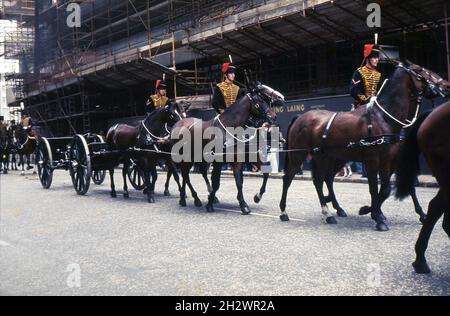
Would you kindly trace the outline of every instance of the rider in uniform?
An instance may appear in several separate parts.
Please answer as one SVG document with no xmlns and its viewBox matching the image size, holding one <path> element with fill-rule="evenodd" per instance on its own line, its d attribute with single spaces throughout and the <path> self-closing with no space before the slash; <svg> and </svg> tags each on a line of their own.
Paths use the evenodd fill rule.
<svg viewBox="0 0 450 316">
<path fill-rule="evenodd" d="M 222 66 L 223 81 L 215 86 L 213 93 L 212 105 L 216 112 L 220 114 L 224 112 L 224 110 L 234 104 L 236 100 L 245 95 L 246 92 L 245 89 L 239 87 L 238 85 L 234 84 L 236 67 L 230 63 L 226 62 Z"/>
<path fill-rule="evenodd" d="M 146 103 L 146 114 L 150 113 L 155 110 L 161 108 L 165 106 L 169 103 L 169 98 L 166 96 L 167 92 L 167 85 L 165 80 L 158 80 L 157 79 L 155 89 L 156 87 L 156 92 L 155 94 L 150 96 Z"/>
<path fill-rule="evenodd" d="M 377 69 L 380 56 L 380 49 L 378 45 L 374 44 L 366 44 L 364 47 L 364 58 L 363 63 L 364 65 L 356 70 L 353 75 L 350 86 L 350 94 L 355 100 L 354 109 L 357 109 L 361 106 L 370 102 L 371 97 L 376 95 L 380 87 L 382 74 Z M 355 163 L 357 171 L 358 172 L 362 173 L 362 177 L 368 177 L 364 165 L 361 163 Z M 351 176 L 351 169 L 349 163 L 344 168 L 344 176 Z"/>
<path fill-rule="evenodd" d="M 27 115 L 29 114 L 24 113 L 21 118 L 21 125 L 25 128 L 30 127 L 32 126 L 32 122 L 31 118 Z"/>
<path fill-rule="evenodd" d="M 379 55 L 380 51 L 379 46 L 372 44 L 366 44 L 364 48 L 364 66 L 360 67 L 354 72 L 350 86 L 350 94 L 355 100 L 354 108 L 356 109 L 362 105 L 369 103 L 371 97 L 376 95 L 381 81 L 381 73 L 377 69 L 379 61 Z"/>
</svg>

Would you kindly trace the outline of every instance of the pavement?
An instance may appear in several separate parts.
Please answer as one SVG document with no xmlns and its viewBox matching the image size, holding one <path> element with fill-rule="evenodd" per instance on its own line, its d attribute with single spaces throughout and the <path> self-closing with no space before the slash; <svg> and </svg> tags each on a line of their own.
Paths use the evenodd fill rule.
<svg viewBox="0 0 450 316">
<path fill-rule="evenodd" d="M 44 191 L 35 175 L 20 176 L 18 172 L 0 176 L 0 295 L 446 295 L 450 295 L 450 242 L 439 221 L 429 243 L 427 258 L 432 271 L 431 275 L 416 275 L 410 265 L 414 259 L 414 244 L 421 226 L 410 199 L 400 202 L 391 197 L 386 201 L 383 210 L 388 219 L 390 231 L 382 233 L 374 230 L 374 223 L 368 216 L 358 216 L 358 208 L 370 202 L 367 185 L 362 183 L 336 183 L 336 195 L 350 217 L 338 219 L 338 225 L 328 225 L 324 223 L 313 184 L 309 181 L 294 181 L 288 196 L 287 210 L 292 221 L 282 223 L 278 217 L 282 181 L 276 177 L 269 180 L 267 192 L 260 204 L 254 204 L 252 198 L 261 184 L 261 178 L 246 176 L 244 185 L 245 196 L 253 212 L 249 217 L 241 215 L 237 203 L 234 179 L 228 174 L 224 175 L 218 196 L 220 200 L 215 213 L 206 213 L 204 208 L 194 208 L 192 197 L 188 199 L 188 207 L 180 208 L 174 183 L 171 184 L 172 197 L 162 196 L 165 175 L 160 173 L 155 204 L 148 204 L 143 193 L 131 190 L 129 200 L 123 198 L 120 190 L 122 183 L 120 172 L 115 173 L 118 198 L 110 198 L 108 178 L 100 187 L 92 184 L 87 196 L 78 196 L 72 187 L 69 175 L 66 171 L 55 171 L 52 187 Z M 417 194 L 424 208 L 437 192 L 436 188 L 418 187 Z M 203 202 L 207 200 L 206 188 L 200 176 L 194 173 L 192 180 Z"/>
</svg>

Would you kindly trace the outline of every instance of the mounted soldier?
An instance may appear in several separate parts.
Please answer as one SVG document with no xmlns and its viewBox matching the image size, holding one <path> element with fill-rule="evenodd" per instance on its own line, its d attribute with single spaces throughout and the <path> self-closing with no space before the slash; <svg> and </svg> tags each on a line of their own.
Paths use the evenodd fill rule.
<svg viewBox="0 0 450 316">
<path fill-rule="evenodd" d="M 225 109 L 229 107 L 237 101 L 238 99 L 246 94 L 246 90 L 235 84 L 234 85 L 236 67 L 231 62 L 227 62 L 222 65 L 222 69 L 223 81 L 215 86 L 213 92 L 212 106 L 219 114 L 223 113 Z"/>
<path fill-rule="evenodd" d="M 31 127 L 32 126 L 32 122 L 31 117 L 28 116 L 28 114 L 24 113 L 21 118 L 21 125 L 25 128 Z"/>
<path fill-rule="evenodd" d="M 155 86 L 156 92 L 155 94 L 150 96 L 146 103 L 146 114 L 150 113 L 156 109 L 162 108 L 162 107 L 166 106 L 169 102 L 169 98 L 166 96 L 167 92 L 167 86 L 166 82 L 163 77 L 163 80 L 157 80 Z"/>
<path fill-rule="evenodd" d="M 382 75 L 377 69 L 380 58 L 380 49 L 378 45 L 374 44 L 366 44 L 364 47 L 364 65 L 356 70 L 353 75 L 350 86 L 350 94 L 355 100 L 354 108 L 356 109 L 362 105 L 369 103 L 371 97 L 376 95 L 380 85 Z"/>
</svg>

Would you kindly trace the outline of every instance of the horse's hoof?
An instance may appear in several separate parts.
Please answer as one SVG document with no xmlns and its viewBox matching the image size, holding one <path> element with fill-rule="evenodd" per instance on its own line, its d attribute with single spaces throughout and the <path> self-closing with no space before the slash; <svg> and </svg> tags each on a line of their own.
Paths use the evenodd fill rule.
<svg viewBox="0 0 450 316">
<path fill-rule="evenodd" d="M 129 197 L 129 193 L 128 192 L 124 192 L 123 197 L 126 199 L 130 198 Z"/>
<path fill-rule="evenodd" d="M 280 216 L 280 220 L 283 222 L 288 222 L 290 220 L 288 215 L 286 214 L 281 214 Z"/>
<path fill-rule="evenodd" d="M 428 216 L 424 215 L 419 218 L 421 219 L 419 219 L 422 224 L 426 224 L 425 223 L 427 219 L 427 217 Z"/>
<path fill-rule="evenodd" d="M 380 222 L 376 224 L 376 227 L 377 231 L 384 232 L 389 231 L 389 229 L 387 225 L 383 222 Z"/>
<path fill-rule="evenodd" d="M 348 217 L 347 213 L 343 210 L 338 210 L 337 212 L 337 216 L 343 218 L 344 218 Z"/>
<path fill-rule="evenodd" d="M 9 171 L 5 170 L 4 169 L 3 174 L 8 174 L 8 172 Z"/>
<path fill-rule="evenodd" d="M 184 200 L 180 200 L 179 203 L 180 206 L 185 207 L 187 206 L 186 200 L 182 199 Z"/>
<path fill-rule="evenodd" d="M 327 224 L 331 224 L 333 225 L 338 224 L 336 220 L 333 216 L 326 218 L 326 222 Z"/>
<path fill-rule="evenodd" d="M 116 198 L 117 196 L 116 192 L 112 191 L 111 193 L 110 191 L 110 194 L 112 198 Z"/>
<path fill-rule="evenodd" d="M 362 215 L 366 215 L 370 213 L 371 213 L 371 208 L 368 206 L 363 206 L 365 207 L 361 207 L 359 211 L 359 215 L 364 216 Z"/>
<path fill-rule="evenodd" d="M 202 203 L 200 199 L 199 198 L 195 198 L 194 201 L 195 208 L 196 207 L 202 207 Z"/>
<path fill-rule="evenodd" d="M 164 196 L 171 196 L 170 192 L 168 191 L 170 190 L 165 190 L 164 192 Z"/>
<path fill-rule="evenodd" d="M 155 203 L 155 201 L 154 197 L 148 197 L 148 203 L 152 203 L 151 204 Z"/>
<path fill-rule="evenodd" d="M 250 208 L 247 206 L 245 206 L 241 208 L 241 211 L 243 215 L 249 215 L 251 212 Z"/>
<path fill-rule="evenodd" d="M 416 273 L 421 274 L 429 274 L 431 271 L 427 263 L 425 262 L 420 262 L 415 261 L 412 265 Z"/>
<path fill-rule="evenodd" d="M 261 200 L 261 196 L 258 194 L 257 193 L 254 197 L 254 202 L 258 204 Z"/>
<path fill-rule="evenodd" d="M 206 211 L 209 213 L 211 213 L 215 211 L 213 205 L 208 204 L 206 207 Z"/>
</svg>

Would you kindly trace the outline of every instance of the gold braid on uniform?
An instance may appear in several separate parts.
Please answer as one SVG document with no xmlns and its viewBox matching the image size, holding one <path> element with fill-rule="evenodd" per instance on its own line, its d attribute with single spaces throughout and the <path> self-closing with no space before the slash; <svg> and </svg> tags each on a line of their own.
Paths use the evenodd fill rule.
<svg viewBox="0 0 450 316">
<path fill-rule="evenodd" d="M 365 88 L 365 95 L 366 99 L 376 95 L 378 84 L 381 78 L 381 73 L 375 70 L 370 69 L 365 66 L 359 68 L 358 71 L 363 79 Z"/>
<path fill-rule="evenodd" d="M 169 99 L 165 96 L 152 95 L 151 97 L 154 105 L 157 109 L 165 106 L 167 103 Z"/>
<path fill-rule="evenodd" d="M 225 106 L 228 108 L 230 106 L 235 102 L 239 92 L 240 87 L 234 84 L 229 84 L 225 82 L 223 82 L 217 85 L 222 93 L 224 97 Z"/>
</svg>

